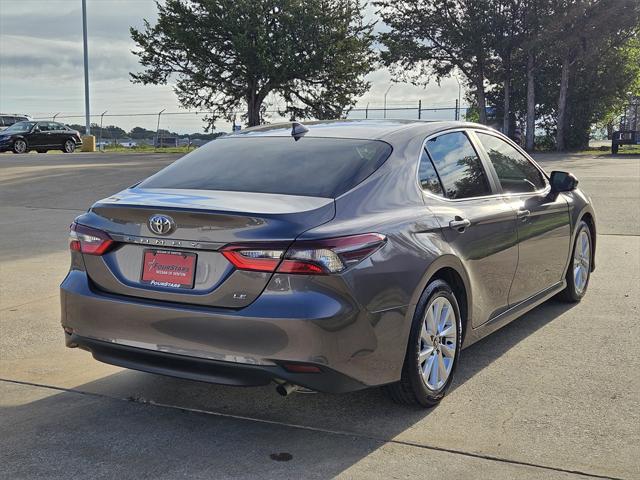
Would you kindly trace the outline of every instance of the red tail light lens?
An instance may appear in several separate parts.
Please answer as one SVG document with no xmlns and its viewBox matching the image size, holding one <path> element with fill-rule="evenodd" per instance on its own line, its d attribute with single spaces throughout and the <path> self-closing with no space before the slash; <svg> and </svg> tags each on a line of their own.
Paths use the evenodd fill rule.
<svg viewBox="0 0 640 480">
<path fill-rule="evenodd" d="M 383 246 L 386 241 L 386 236 L 375 233 L 357 235 L 310 241 L 297 241 L 289 248 L 282 263 L 278 269 L 279 272 L 290 273 L 324 274 L 337 273 L 341 272 L 347 268 L 360 262 Z"/>
<path fill-rule="evenodd" d="M 102 255 L 108 251 L 113 246 L 114 242 L 108 234 L 100 230 L 81 225 L 74 222 L 70 227 L 69 244 L 71 250 L 91 255 Z"/>
<path fill-rule="evenodd" d="M 245 246 L 231 245 L 223 248 L 222 253 L 237 269 L 247 270 L 296 274 L 328 274 L 341 272 L 350 266 L 360 262 L 384 245 L 386 237 L 376 233 L 365 234 L 310 241 L 298 241 L 293 243 L 286 252 L 283 248 L 270 247 Z"/>
<path fill-rule="evenodd" d="M 284 249 L 271 249 L 267 248 L 263 249 L 256 246 L 237 246 L 231 245 L 223 248 L 222 253 L 228 261 L 230 261 L 237 269 L 244 270 L 270 272 L 275 271 L 283 256 L 285 251 Z"/>
</svg>

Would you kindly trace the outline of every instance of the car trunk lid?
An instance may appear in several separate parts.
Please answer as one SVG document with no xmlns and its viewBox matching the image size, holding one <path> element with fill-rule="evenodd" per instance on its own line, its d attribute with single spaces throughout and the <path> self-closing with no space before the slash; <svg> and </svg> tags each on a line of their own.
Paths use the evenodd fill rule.
<svg viewBox="0 0 640 480">
<path fill-rule="evenodd" d="M 334 199 L 326 198 L 259 193 L 195 190 L 131 188 L 96 203 L 88 212 L 77 219 L 77 223 L 104 231 L 115 241 L 115 246 L 102 256 L 83 255 L 87 273 L 95 286 L 106 292 L 149 299 L 219 307 L 240 308 L 249 304 L 259 296 L 273 273 L 236 270 L 219 250 L 228 244 L 269 242 L 271 244 L 280 242 L 285 248 L 299 235 L 309 229 L 331 220 L 335 214 Z M 155 273 L 161 274 L 181 269 L 185 271 L 185 278 L 176 282 L 158 282 L 162 278 L 148 273 L 143 275 L 144 268 L 153 268 Z M 160 235 L 153 231 L 150 219 L 158 216 L 168 218 L 172 224 L 169 232 Z"/>
</svg>

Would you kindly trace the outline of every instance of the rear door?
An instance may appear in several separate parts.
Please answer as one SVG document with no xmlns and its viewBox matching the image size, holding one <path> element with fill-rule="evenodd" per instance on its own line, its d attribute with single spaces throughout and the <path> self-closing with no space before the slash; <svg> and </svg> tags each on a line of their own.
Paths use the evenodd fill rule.
<svg viewBox="0 0 640 480">
<path fill-rule="evenodd" d="M 66 139 L 70 136 L 69 133 L 70 133 L 63 124 L 55 122 L 50 122 L 51 136 L 51 146 L 57 146 L 62 147 Z"/>
<path fill-rule="evenodd" d="M 500 186 L 505 200 L 516 213 L 519 249 L 519 258 L 518 265 L 509 296 L 509 304 L 515 305 L 538 293 L 555 285 L 562 280 L 569 253 L 571 231 L 568 204 L 562 195 L 550 195 L 550 187 L 543 173 L 527 156 L 501 137 L 489 132 L 477 131 L 475 133 L 490 163 L 492 172 Z"/>
<path fill-rule="evenodd" d="M 517 266 L 516 217 L 512 208 L 497 195 L 496 186 L 485 165 L 473 146 L 465 131 L 460 130 L 439 135 L 426 140 L 419 170 L 420 183 L 427 194 L 425 198 L 430 209 L 436 216 L 443 229 L 445 237 L 465 267 L 471 283 L 473 296 L 471 316 L 473 327 L 480 325 L 508 308 L 509 289 Z"/>
</svg>

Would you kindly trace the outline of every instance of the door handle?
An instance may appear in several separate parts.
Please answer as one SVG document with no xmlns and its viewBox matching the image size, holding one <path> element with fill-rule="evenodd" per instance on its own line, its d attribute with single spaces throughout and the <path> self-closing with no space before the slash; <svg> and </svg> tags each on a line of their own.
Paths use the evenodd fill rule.
<svg viewBox="0 0 640 480">
<path fill-rule="evenodd" d="M 517 218 L 523 221 L 526 221 L 528 217 L 529 217 L 531 213 L 530 210 L 524 209 L 522 209 L 517 211 Z"/>
<path fill-rule="evenodd" d="M 452 229 L 456 230 L 461 233 L 464 232 L 465 229 L 471 225 L 471 221 L 468 219 L 464 219 L 456 215 L 455 219 L 450 221 L 448 226 Z"/>
</svg>

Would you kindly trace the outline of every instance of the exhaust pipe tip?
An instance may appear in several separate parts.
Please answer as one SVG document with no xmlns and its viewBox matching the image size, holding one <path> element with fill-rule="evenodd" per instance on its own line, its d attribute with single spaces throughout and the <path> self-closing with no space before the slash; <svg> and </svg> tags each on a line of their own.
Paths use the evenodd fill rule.
<svg viewBox="0 0 640 480">
<path fill-rule="evenodd" d="M 284 397 L 286 397 L 300 389 L 301 388 L 297 385 L 291 384 L 292 383 L 284 382 L 286 383 L 281 383 L 276 386 L 276 389 L 277 393 Z"/>
</svg>

